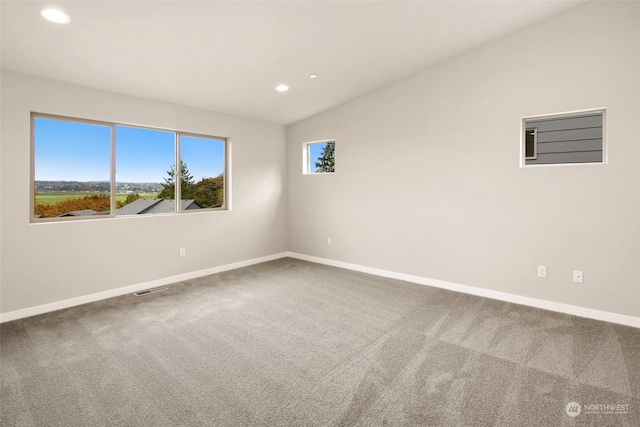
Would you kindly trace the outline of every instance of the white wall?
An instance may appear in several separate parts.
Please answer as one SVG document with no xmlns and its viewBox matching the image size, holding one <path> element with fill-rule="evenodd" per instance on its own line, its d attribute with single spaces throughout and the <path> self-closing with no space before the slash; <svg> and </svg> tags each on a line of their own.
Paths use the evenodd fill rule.
<svg viewBox="0 0 640 427">
<path fill-rule="evenodd" d="M 0 313 L 8 313 L 61 301 L 284 252 L 287 248 L 286 160 L 285 126 L 237 118 L 205 111 L 114 94 L 3 72 L 1 78 L 1 242 L 2 253 Z M 59 223 L 29 224 L 30 140 L 30 111 L 75 117 L 159 127 L 231 138 L 233 211 L 163 216 L 149 216 Z M 188 257 L 178 258 L 179 247 L 186 247 Z"/>
<path fill-rule="evenodd" d="M 289 251 L 353 264 L 629 316 L 640 317 L 640 115 L 640 4 L 636 2 L 589 3 L 496 41 L 391 86 L 288 127 L 289 186 Z M 595 165 L 519 168 L 520 121 L 523 116 L 571 111 L 607 106 L 608 165 Z M 336 138 L 336 173 L 332 175 L 301 175 L 302 142 Z M 572 283 L 572 270 L 584 270 L 585 284 Z M 536 278 L 538 264 L 548 265 L 548 279 Z M 327 237 L 333 237 L 333 246 L 327 246 Z"/>
</svg>

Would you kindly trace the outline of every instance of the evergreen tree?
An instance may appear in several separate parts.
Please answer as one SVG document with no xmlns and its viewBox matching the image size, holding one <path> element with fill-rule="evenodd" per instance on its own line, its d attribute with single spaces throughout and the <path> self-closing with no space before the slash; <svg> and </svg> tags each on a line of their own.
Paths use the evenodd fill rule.
<svg viewBox="0 0 640 427">
<path fill-rule="evenodd" d="M 316 171 L 318 173 L 335 172 L 335 142 L 327 142 L 320 156 L 315 163 Z"/>
<path fill-rule="evenodd" d="M 190 173 L 186 164 L 181 159 L 180 172 L 181 178 L 180 182 L 181 198 L 183 199 L 193 199 L 195 194 L 195 185 L 193 181 L 193 177 Z M 171 199 L 175 199 L 175 183 L 176 169 L 174 164 L 167 172 L 168 177 L 164 178 L 165 183 L 161 184 L 163 186 L 163 190 L 158 194 L 157 198 Z"/>
</svg>

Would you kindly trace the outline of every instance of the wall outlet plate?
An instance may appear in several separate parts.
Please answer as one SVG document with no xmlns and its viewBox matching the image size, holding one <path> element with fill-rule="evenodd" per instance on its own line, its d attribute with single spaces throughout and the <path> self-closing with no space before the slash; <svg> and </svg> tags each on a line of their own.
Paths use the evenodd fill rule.
<svg viewBox="0 0 640 427">
<path fill-rule="evenodd" d="M 574 270 L 573 273 L 573 282 L 576 283 L 583 283 L 584 279 L 583 271 Z"/>
<path fill-rule="evenodd" d="M 547 277 L 547 268 L 546 266 L 538 265 L 538 277 L 545 278 Z"/>
</svg>

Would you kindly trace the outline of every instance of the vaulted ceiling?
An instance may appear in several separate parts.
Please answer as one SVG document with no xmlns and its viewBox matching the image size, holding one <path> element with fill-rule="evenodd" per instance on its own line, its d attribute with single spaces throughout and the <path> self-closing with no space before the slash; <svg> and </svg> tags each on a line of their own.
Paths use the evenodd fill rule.
<svg viewBox="0 0 640 427">
<path fill-rule="evenodd" d="M 363 95 L 457 55 L 577 5 L 580 1 L 307 1 L 228 1 L 3 1 L 1 5 L 1 65 L 3 69 L 98 89 L 283 124 L 292 123 Z M 60 25 L 43 20 L 38 11 L 51 5 L 64 10 L 71 18 L 70 24 Z M 280 84 L 291 86 L 288 92 L 276 92 L 275 87 Z"/>
</svg>

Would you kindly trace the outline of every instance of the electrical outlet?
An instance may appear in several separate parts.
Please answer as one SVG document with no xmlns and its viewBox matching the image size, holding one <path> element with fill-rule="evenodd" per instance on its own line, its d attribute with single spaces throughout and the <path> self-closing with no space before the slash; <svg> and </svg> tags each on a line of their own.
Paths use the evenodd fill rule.
<svg viewBox="0 0 640 427">
<path fill-rule="evenodd" d="M 332 238 L 330 237 L 328 237 L 327 241 L 327 245 L 331 246 L 332 244 Z"/>
<path fill-rule="evenodd" d="M 538 277 L 545 278 L 547 277 L 547 268 L 546 266 L 538 265 L 538 274 L 537 272 Z"/>
<path fill-rule="evenodd" d="M 179 251 L 179 257 L 185 257 L 186 255 L 186 248 L 180 248 Z"/>
<path fill-rule="evenodd" d="M 583 271 L 574 270 L 573 273 L 573 282 L 576 283 L 583 283 L 584 280 Z"/>
</svg>

